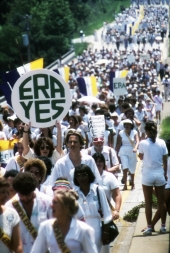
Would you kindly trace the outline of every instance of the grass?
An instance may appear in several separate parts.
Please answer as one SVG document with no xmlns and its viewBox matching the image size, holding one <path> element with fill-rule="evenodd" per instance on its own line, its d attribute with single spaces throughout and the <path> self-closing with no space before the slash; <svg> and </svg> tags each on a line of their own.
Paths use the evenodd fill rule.
<svg viewBox="0 0 170 253">
<path fill-rule="evenodd" d="M 170 116 L 166 117 L 166 118 L 162 120 L 161 128 L 160 135 L 159 134 L 160 138 L 161 138 L 165 140 L 166 140 L 170 139 Z"/>
<path fill-rule="evenodd" d="M 73 47 L 74 46 L 76 56 L 79 55 L 81 55 L 83 52 L 83 50 L 86 50 L 88 46 L 88 43 L 86 42 L 82 42 L 84 43 L 74 43 Z"/>
<path fill-rule="evenodd" d="M 103 26 L 103 22 L 105 22 L 109 23 L 114 21 L 114 11 L 117 15 L 117 13 L 120 13 L 120 6 L 122 5 L 126 8 L 130 6 L 130 0 L 121 1 L 117 1 L 113 0 L 115 1 L 110 1 L 110 4 L 109 1 L 107 5 L 107 2 L 104 7 L 104 10 L 98 9 L 96 4 L 95 9 L 92 8 L 92 16 L 88 23 L 87 24 L 79 25 L 76 32 L 73 34 L 73 38 L 78 38 L 79 36 L 79 31 L 82 30 L 83 30 L 85 36 L 91 35 L 93 34 L 95 29 L 98 29 L 102 27 Z"/>
<path fill-rule="evenodd" d="M 142 203 L 137 206 L 136 206 L 130 210 L 124 215 L 123 219 L 129 222 L 136 222 L 136 220 L 137 220 L 140 208 L 145 208 L 145 204 L 143 201 Z M 157 209 L 158 205 L 158 203 L 157 199 L 153 194 L 152 197 L 152 207 Z"/>
</svg>

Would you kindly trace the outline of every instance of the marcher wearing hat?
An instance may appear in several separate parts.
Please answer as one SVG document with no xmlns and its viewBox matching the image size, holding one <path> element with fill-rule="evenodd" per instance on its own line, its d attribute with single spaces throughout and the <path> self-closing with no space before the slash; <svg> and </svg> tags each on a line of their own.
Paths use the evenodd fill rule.
<svg viewBox="0 0 170 253">
<path fill-rule="evenodd" d="M 140 140 L 145 139 L 145 132 L 144 128 L 147 120 L 148 118 L 146 110 L 144 109 L 144 105 L 142 103 L 138 103 L 138 106 L 136 110 L 135 109 L 135 114 L 137 117 L 137 118 L 141 123 L 140 127 L 139 128 L 139 136 Z"/>
<path fill-rule="evenodd" d="M 162 96 L 161 95 L 160 90 L 159 90 L 155 93 L 157 93 L 154 97 L 153 99 L 155 104 L 156 117 L 157 123 L 158 124 L 160 124 L 161 120 L 161 112 L 163 109 L 163 105 L 164 105 Z"/>
<path fill-rule="evenodd" d="M 154 120 L 155 114 L 155 105 L 151 100 L 150 98 L 147 98 L 145 108 L 144 109 L 146 110 L 148 118 L 148 120 Z"/>
<path fill-rule="evenodd" d="M 168 75 L 165 75 L 165 76 L 162 81 L 163 87 L 164 85 L 164 90 L 165 102 L 169 100 L 168 99 L 170 92 L 170 79 Z"/>
<path fill-rule="evenodd" d="M 93 138 L 92 144 L 93 146 L 85 150 L 87 151 L 82 151 L 91 156 L 92 156 L 97 153 L 100 153 L 104 155 L 106 163 L 107 168 L 107 172 L 108 171 L 112 173 L 116 176 L 117 176 L 117 172 L 119 171 L 119 162 L 116 154 L 114 149 L 110 147 L 104 145 L 104 138 Z"/>
<path fill-rule="evenodd" d="M 137 161 L 137 159 L 136 154 L 139 142 L 139 139 L 137 131 L 133 129 L 133 123 L 130 119 L 126 119 L 123 121 L 124 127 L 125 129 L 120 131 L 118 137 L 117 141 L 116 150 L 120 159 L 123 171 L 123 176 L 124 186 L 123 190 L 127 190 L 127 177 L 128 171 L 130 172 L 131 176 L 131 189 L 134 189 L 135 187 L 134 181 L 134 177 Z"/>
</svg>

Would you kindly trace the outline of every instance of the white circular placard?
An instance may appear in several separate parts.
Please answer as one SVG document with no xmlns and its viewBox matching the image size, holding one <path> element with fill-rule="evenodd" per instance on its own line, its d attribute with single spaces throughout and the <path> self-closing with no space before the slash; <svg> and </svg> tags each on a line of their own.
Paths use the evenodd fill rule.
<svg viewBox="0 0 170 253">
<path fill-rule="evenodd" d="M 27 73 L 20 77 L 15 84 L 12 91 L 12 104 L 14 111 L 19 118 L 25 123 L 31 122 L 31 125 L 35 127 L 47 127 L 55 125 L 56 120 L 61 121 L 68 112 L 70 108 L 71 104 L 71 98 L 69 86 L 62 78 L 61 76 L 54 72 L 46 69 L 41 69 L 37 70 L 34 70 Z"/>
</svg>

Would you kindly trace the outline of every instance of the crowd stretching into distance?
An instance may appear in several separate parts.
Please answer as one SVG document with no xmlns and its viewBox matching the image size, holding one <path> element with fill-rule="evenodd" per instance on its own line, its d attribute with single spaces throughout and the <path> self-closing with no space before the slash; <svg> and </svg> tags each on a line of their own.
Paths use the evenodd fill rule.
<svg viewBox="0 0 170 253">
<path fill-rule="evenodd" d="M 0 178 L 0 252 L 7 253 L 44 253 L 48 252 L 95 253 L 110 253 L 108 222 L 118 219 L 122 201 L 121 191 L 131 190 L 135 191 L 135 172 L 138 158 L 143 160 L 142 184 L 146 205 L 146 216 L 147 226 L 143 230 L 143 235 L 151 235 L 157 221 L 161 219 L 160 233 L 166 233 L 166 213 L 170 213 L 169 203 L 170 193 L 170 162 L 169 157 L 170 145 L 157 137 L 157 128 L 161 121 L 161 113 L 165 101 L 169 102 L 170 84 L 170 67 L 162 61 L 163 54 L 161 47 L 168 35 L 168 7 L 163 5 L 144 6 L 144 16 L 134 34 L 127 30 L 127 25 L 131 22 L 135 23 L 139 15 L 139 6 L 134 4 L 117 16 L 113 25 L 104 22 L 100 39 L 95 31 L 94 36 L 95 41 L 101 40 L 103 45 L 101 50 L 87 49 L 74 60 L 68 63 L 70 74 L 68 83 L 72 91 L 72 104 L 70 109 L 63 119 L 52 126 L 45 128 L 36 128 L 30 124 L 25 124 L 9 106 L 3 106 L 2 111 L 2 119 L 0 123 L 0 140 L 15 140 L 13 157 L 7 162 L 1 159 Z M 99 103 L 87 102 L 77 102 L 83 95 L 78 87 L 77 78 L 96 75 L 98 92 L 97 97 L 100 101 Z M 127 93 L 122 96 L 115 96 L 114 92 L 110 90 L 110 76 L 120 77 L 120 72 L 126 70 L 126 81 Z M 93 137 L 89 130 L 89 117 L 103 115 L 105 120 L 105 130 L 103 136 Z M 153 185 L 159 202 L 159 207 L 153 220 L 151 219 L 152 213 L 151 199 Z M 124 31 L 119 27 L 123 21 L 126 25 Z M 103 234 L 101 230 L 101 215 L 103 219 Z M 95 64 L 100 60 L 106 60 L 101 64 Z M 122 173 L 121 183 L 118 176 Z"/>
</svg>

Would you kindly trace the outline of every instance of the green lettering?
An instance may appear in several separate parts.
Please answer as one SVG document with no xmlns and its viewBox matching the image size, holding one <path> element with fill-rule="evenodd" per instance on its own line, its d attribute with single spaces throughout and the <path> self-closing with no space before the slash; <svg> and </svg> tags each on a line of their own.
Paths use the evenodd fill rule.
<svg viewBox="0 0 170 253">
<path fill-rule="evenodd" d="M 50 100 L 44 100 L 46 101 L 42 100 L 38 100 L 40 101 L 35 101 L 35 108 L 36 122 L 40 122 L 40 123 L 44 122 L 48 122 L 51 121 L 51 117 L 47 118 L 41 119 L 41 114 L 48 113 L 49 115 L 50 111 L 49 109 L 40 109 L 40 105 L 46 104 L 50 104 Z"/>
<path fill-rule="evenodd" d="M 22 106 L 25 112 L 25 117 L 29 119 L 30 119 L 30 115 L 29 112 L 32 105 L 33 101 L 29 101 L 27 105 L 25 104 L 26 103 L 21 101 L 20 103 Z"/>
<path fill-rule="evenodd" d="M 65 107 L 55 105 L 58 104 L 65 103 L 65 99 L 60 99 L 62 100 L 52 100 L 51 105 L 51 107 L 52 109 L 57 111 L 52 117 L 52 119 L 55 119 L 63 112 L 64 108 Z"/>
<path fill-rule="evenodd" d="M 29 77 L 23 81 L 19 88 L 19 96 L 20 100 L 28 100 L 33 99 L 33 96 L 31 95 L 26 96 L 24 93 L 33 91 L 30 89 L 32 88 L 24 88 L 24 87 L 31 79 L 31 77 Z"/>
<path fill-rule="evenodd" d="M 45 97 L 46 98 L 50 98 L 46 90 L 49 88 L 48 77 L 48 75 L 44 74 L 38 74 L 33 76 L 34 92 L 34 97 L 35 99 L 39 99 L 39 89 L 42 92 Z M 41 85 L 43 84 L 39 81 L 38 83 L 38 79 L 41 78 L 45 79 L 44 80 L 44 85 Z"/>
<path fill-rule="evenodd" d="M 114 89 L 117 89 L 118 87 L 118 85 L 117 87 L 118 83 L 114 83 Z"/>
<path fill-rule="evenodd" d="M 65 97 L 65 92 L 64 88 L 60 82 L 55 78 L 52 76 L 50 76 L 50 82 L 51 94 L 51 98 L 56 98 L 55 94 L 58 93 L 60 93 L 60 97 Z M 57 88 L 56 86 L 57 84 Z"/>
</svg>

